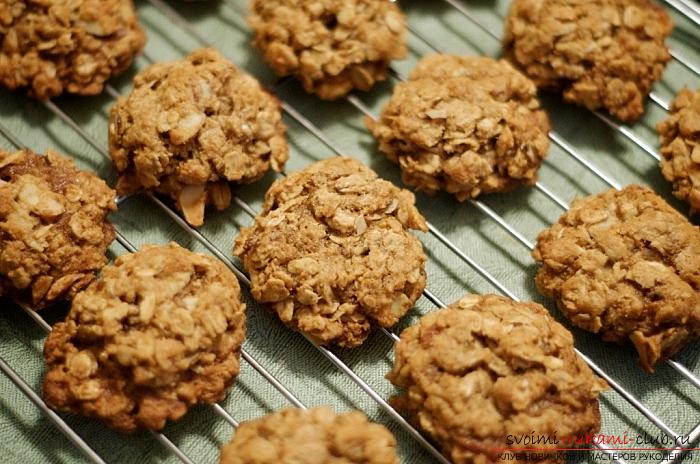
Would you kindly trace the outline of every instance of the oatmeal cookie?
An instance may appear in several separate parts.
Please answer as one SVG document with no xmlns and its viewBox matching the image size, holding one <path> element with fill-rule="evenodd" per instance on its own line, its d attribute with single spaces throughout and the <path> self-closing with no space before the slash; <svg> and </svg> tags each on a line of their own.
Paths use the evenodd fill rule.
<svg viewBox="0 0 700 464">
<path fill-rule="evenodd" d="M 392 98 L 384 108 L 378 121 L 366 118 L 366 124 L 379 143 L 379 149 L 400 166 L 404 182 L 430 194 L 442 189 L 454 195 L 461 201 L 476 197 L 482 193 L 501 192 L 520 184 L 531 185 L 537 181 L 537 172 L 548 150 L 549 119 L 537 100 L 535 85 L 505 61 L 484 57 L 467 57 L 447 55 L 432 55 L 422 59 L 407 81 L 396 86 Z"/>
<path fill-rule="evenodd" d="M 619 343 L 631 341 L 639 353 L 643 369 L 651 373 L 657 362 L 669 358 L 690 341 L 700 336 L 700 230 L 648 188 L 632 185 L 621 191 L 612 190 L 575 201 L 559 222 L 540 234 L 533 255 L 535 260 L 542 263 L 535 280 L 541 293 L 555 299 L 560 309 L 576 326 L 601 335 L 604 340 Z"/>
<path fill-rule="evenodd" d="M 224 446 L 221 453 L 220 464 L 273 464 L 284 463 L 307 464 L 399 464 L 396 452 L 396 439 L 384 426 L 370 422 L 362 412 L 354 411 L 337 415 L 330 407 L 318 407 L 308 410 L 289 408 L 273 413 L 259 419 L 242 423 L 235 433 L 230 443 Z"/>
<path fill-rule="evenodd" d="M 663 176 L 669 181 L 673 183 L 673 192 L 676 197 L 689 203 L 691 215 L 700 212 L 700 88 L 694 92 L 684 88 L 674 100 L 671 106 L 669 117 L 657 125 L 662 154 L 661 169 Z"/>
<path fill-rule="evenodd" d="M 334 157 L 314 164 L 302 171 L 275 182 L 266 194 L 263 209 L 252 227 L 244 228 L 236 241 L 234 253 L 240 257 L 251 278 L 252 295 L 259 302 L 268 304 L 288 326 L 305 334 L 321 344 L 333 343 L 346 347 L 356 347 L 363 343 L 373 326 L 392 327 L 413 305 L 424 289 L 426 278 L 424 267 L 426 259 L 420 242 L 408 229 L 427 230 L 426 222 L 415 207 L 413 194 L 377 177 L 375 173 L 355 159 Z"/>
<path fill-rule="evenodd" d="M 278 172 L 282 170 L 288 157 L 288 147 L 278 101 L 261 87 L 259 82 L 239 69 L 214 49 L 199 49 L 180 61 L 155 64 L 135 77 L 133 90 L 129 96 L 120 98 L 111 110 L 109 129 L 110 154 L 120 176 L 117 190 L 123 194 L 139 189 L 149 189 L 171 196 L 190 224 L 196 226 L 203 225 L 205 205 L 214 204 L 219 210 L 227 208 L 231 200 L 230 183 L 249 183 L 259 178 L 271 168 Z"/>
<path fill-rule="evenodd" d="M 312 2 L 296 0 L 253 0 L 251 5 L 252 13 L 248 21 L 255 34 L 254 46 L 262 52 L 266 61 L 279 76 L 293 75 L 299 79 L 307 92 L 317 94 L 321 99 L 330 100 L 340 98 L 354 89 L 369 90 L 376 82 L 385 80 L 390 61 L 404 57 L 407 52 L 405 43 L 406 29 L 404 17 L 396 4 L 385 0 L 317 0 Z"/>
<path fill-rule="evenodd" d="M 663 8 L 647 0 L 513 0 L 507 20 L 503 45 L 505 54 L 542 88 L 563 93 L 564 100 L 594 109 L 603 108 L 622 121 L 634 121 L 644 112 L 643 101 L 650 91 L 655 81 L 659 79 L 671 57 L 665 43 L 673 28 L 672 20 Z"/>
<path fill-rule="evenodd" d="M 405 330 L 395 348 L 395 365 L 387 377 L 393 384 L 402 389 L 402 394 L 391 399 L 392 404 L 409 414 L 412 421 L 430 435 L 455 464 L 494 463 L 501 451 L 510 448 L 547 448 L 554 452 L 560 447 L 569 447 L 564 438 L 597 433 L 601 424 L 597 395 L 608 386 L 597 378 L 575 352 L 571 333 L 553 319 L 543 307 L 535 303 L 518 303 L 504 297 L 492 295 L 468 295 L 444 309 L 430 312 L 415 325 Z M 521 437 L 525 435 L 552 439 L 556 436 L 560 443 L 539 443 L 528 446 L 509 442 L 508 436 Z M 532 457 L 525 451 L 512 451 L 523 459 Z"/>
<path fill-rule="evenodd" d="M 145 44 L 146 36 L 138 22 L 132 0 L 0 0 L 0 83 L 12 90 L 26 88 L 31 96 L 43 100 L 57 96 L 64 92 L 82 95 L 93 95 L 101 93 L 105 83 L 109 78 L 126 70 Z"/>
<path fill-rule="evenodd" d="M 115 239 L 115 230 L 106 218 L 109 212 L 116 210 L 116 194 L 103 181 L 93 174 L 77 169 L 72 160 L 65 158 L 50 150 L 44 157 L 27 150 L 13 152 L 0 151 L 0 295 L 8 296 L 35 309 L 40 309 L 62 298 L 71 298 L 94 279 L 94 273 L 108 262 L 105 254 L 109 245 Z"/>
<path fill-rule="evenodd" d="M 156 430 L 162 429 L 168 420 L 178 420 L 194 404 L 219 402 L 240 371 L 240 351 L 245 335 L 245 306 L 241 301 L 240 289 L 236 278 L 222 263 L 210 257 L 191 252 L 173 243 L 167 246 L 146 246 L 138 253 L 121 256 L 114 264 L 104 268 L 100 278 L 76 296 L 66 321 L 57 324 L 45 343 L 44 354 L 48 369 L 43 385 L 44 399 L 50 407 L 98 418 L 114 429 L 128 433 L 140 427 Z"/>
</svg>

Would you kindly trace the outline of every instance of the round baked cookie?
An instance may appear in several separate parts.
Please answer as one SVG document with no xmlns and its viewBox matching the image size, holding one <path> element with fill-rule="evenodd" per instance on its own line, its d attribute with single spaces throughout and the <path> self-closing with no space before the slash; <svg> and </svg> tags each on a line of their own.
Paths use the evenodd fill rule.
<svg viewBox="0 0 700 464">
<path fill-rule="evenodd" d="M 427 230 L 426 222 L 415 207 L 413 194 L 377 177 L 376 173 L 358 161 L 343 157 L 334 157 L 314 164 L 273 184 L 266 194 L 263 208 L 252 227 L 242 229 L 233 252 L 242 259 L 245 268 L 250 275 L 252 295 L 259 302 L 269 305 L 288 326 L 305 334 L 318 343 L 354 347 L 363 344 L 373 326 L 392 327 L 413 305 L 425 288 L 426 276 L 424 266 L 426 259 L 420 242 L 408 229 Z"/>
<path fill-rule="evenodd" d="M 433 311 L 422 317 L 417 324 L 403 331 L 395 349 L 395 365 L 386 378 L 402 390 L 400 395 L 391 399 L 392 404 L 404 412 L 438 444 L 448 458 L 455 464 L 489 463 L 498 461 L 498 455 L 510 448 L 522 459 L 544 463 L 561 463 L 556 459 L 536 460 L 537 455 L 556 455 L 558 448 L 570 447 L 565 438 L 597 433 L 600 427 L 598 393 L 608 387 L 605 382 L 597 378 L 575 352 L 571 333 L 553 319 L 545 308 L 535 303 L 520 303 L 496 295 L 468 295 L 444 309 Z M 508 440 L 509 436 L 521 437 L 526 435 L 541 438 L 542 443 L 523 445 Z M 522 448 L 547 449 L 532 454 Z M 559 443 L 552 442 L 555 436 Z"/>
<path fill-rule="evenodd" d="M 694 92 L 684 88 L 676 97 L 672 103 L 668 118 L 656 125 L 661 145 L 661 170 L 664 177 L 673 184 L 673 192 L 676 197 L 690 204 L 690 213 L 695 214 L 700 211 L 700 88 Z"/>
<path fill-rule="evenodd" d="M 26 88 L 31 96 L 43 100 L 57 96 L 64 92 L 82 95 L 94 95 L 102 92 L 105 81 L 127 69 L 135 56 L 142 50 L 146 40 L 145 34 L 138 22 L 132 0 L 0 0 L 0 84 L 12 90 Z"/>
<path fill-rule="evenodd" d="M 210 257 L 191 252 L 172 243 L 167 246 L 146 246 L 139 252 L 122 256 L 102 271 L 100 278 L 76 296 L 66 321 L 56 324 L 45 343 L 44 354 L 48 369 L 43 384 L 44 399 L 51 408 L 98 418 L 117 431 L 129 433 L 140 427 L 156 430 L 162 429 L 168 420 L 177 420 L 185 414 L 190 406 L 199 403 L 214 403 L 222 400 L 240 370 L 240 351 L 245 335 L 245 306 L 241 301 L 240 289 L 236 278 L 222 263 Z"/>
<path fill-rule="evenodd" d="M 688 342 L 700 336 L 700 230 L 648 188 L 632 185 L 620 191 L 613 190 L 574 201 L 570 209 L 550 228 L 540 233 L 533 257 L 542 263 L 535 280 L 540 292 L 554 299 L 564 314 L 574 325 L 602 335 L 603 340 L 620 343 L 631 341 L 639 353 L 642 368 L 651 373 L 655 364 L 674 355 Z"/>
<path fill-rule="evenodd" d="M 563 93 L 564 100 L 594 109 L 603 108 L 622 121 L 633 121 L 640 117 L 644 110 L 643 103 L 655 81 L 659 79 L 671 57 L 665 43 L 673 28 L 672 20 L 663 8 L 647 0 L 513 0 L 507 20 L 503 45 L 505 54 L 542 88 Z"/>
<path fill-rule="evenodd" d="M 27 150 L 13 152 L 0 151 L 0 295 L 8 296 L 37 310 L 63 298 L 71 298 L 94 279 L 94 273 L 107 263 L 106 250 L 115 237 L 114 227 L 105 219 L 109 212 L 116 210 L 116 195 L 105 182 L 93 174 L 77 169 L 72 160 L 66 159 L 50 149 L 44 157 Z"/>
<path fill-rule="evenodd" d="M 549 119 L 538 103 L 535 84 L 505 61 L 484 57 L 471 57 L 448 55 L 432 55 L 422 59 L 407 81 L 397 85 L 389 102 L 383 109 L 379 120 L 366 119 L 367 126 L 379 143 L 379 149 L 391 160 L 399 164 L 404 182 L 430 194 L 443 190 L 453 194 L 460 201 L 476 197 L 482 193 L 501 192 L 521 184 L 532 185 L 537 181 L 537 172 L 548 150 Z"/>
<path fill-rule="evenodd" d="M 283 463 L 306 464 L 399 464 L 396 452 L 396 439 L 384 426 L 370 422 L 362 412 L 354 411 L 337 415 L 330 407 L 318 407 L 308 410 L 289 408 L 270 414 L 258 419 L 242 423 L 235 433 L 230 443 L 221 448 L 220 464 L 274 464 Z"/>
<path fill-rule="evenodd" d="M 134 88 L 129 96 L 120 98 L 111 110 L 109 129 L 110 154 L 120 176 L 117 191 L 124 194 L 140 189 L 152 190 L 171 196 L 190 224 L 196 226 L 203 225 L 205 205 L 212 204 L 221 210 L 231 203 L 230 183 L 249 183 L 261 177 L 271 168 L 278 172 L 282 170 L 288 157 L 288 147 L 280 111 L 280 103 L 251 76 L 240 70 L 214 49 L 199 49 L 180 61 L 155 64 L 134 78 Z"/>
<path fill-rule="evenodd" d="M 407 52 L 405 43 L 406 27 L 403 14 L 395 3 L 385 0 L 317 0 L 312 2 L 297 0 L 253 0 L 248 21 L 255 34 L 254 46 L 262 52 L 265 60 L 279 76 L 292 75 L 299 79 L 307 92 L 317 94 L 321 99 L 332 100 L 343 96 L 354 89 L 369 90 L 376 82 L 385 80 L 390 61 L 404 57 Z"/>
</svg>

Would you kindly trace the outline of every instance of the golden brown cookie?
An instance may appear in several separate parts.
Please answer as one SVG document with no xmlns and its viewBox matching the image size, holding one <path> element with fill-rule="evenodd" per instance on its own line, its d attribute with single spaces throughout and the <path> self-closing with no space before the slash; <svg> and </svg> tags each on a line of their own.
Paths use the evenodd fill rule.
<svg viewBox="0 0 700 464">
<path fill-rule="evenodd" d="M 214 49 L 199 49 L 180 61 L 155 64 L 135 77 L 133 90 L 129 96 L 120 98 L 111 110 L 109 130 L 110 153 L 120 177 L 117 189 L 122 195 L 138 189 L 153 190 L 171 196 L 190 224 L 196 226 L 203 225 L 205 205 L 212 204 L 221 210 L 229 206 L 231 199 L 230 183 L 249 183 L 261 177 L 271 168 L 278 172 L 282 170 L 288 157 L 288 147 L 278 101 L 261 87 L 259 82 L 239 69 Z"/>
<path fill-rule="evenodd" d="M 676 197 L 690 204 L 690 214 L 696 214 L 700 209 L 700 88 L 694 92 L 684 88 L 676 97 L 672 103 L 668 118 L 656 125 L 660 140 L 662 157 L 661 164 L 661 170 L 664 177 L 673 184 L 673 192 Z"/>
<path fill-rule="evenodd" d="M 647 0 L 514 0 L 510 7 L 503 44 L 505 54 L 542 88 L 563 93 L 564 100 L 594 109 L 603 108 L 622 121 L 634 121 L 644 112 L 643 104 L 655 81 L 659 79 L 671 57 L 665 43 L 673 28 L 672 20 L 663 8 Z"/>
<path fill-rule="evenodd" d="M 50 150 L 43 156 L 25 150 L 14 152 L 0 151 L 0 295 L 8 296 L 35 309 L 40 309 L 62 298 L 71 298 L 94 279 L 94 273 L 107 263 L 105 252 L 115 237 L 114 227 L 105 219 L 109 212 L 116 210 L 116 194 L 103 181 L 93 174 L 77 169 L 72 160 L 67 159 Z"/>
<path fill-rule="evenodd" d="M 556 455 L 557 449 L 571 447 L 565 443 L 564 438 L 598 433 L 600 425 L 598 394 L 608 386 L 595 376 L 581 358 L 575 354 L 572 334 L 553 319 L 542 305 L 534 303 L 517 303 L 507 298 L 493 295 L 468 295 L 444 309 L 433 311 L 422 317 L 418 323 L 403 332 L 395 348 L 395 366 L 386 378 L 403 391 L 400 396 L 392 398 L 392 404 L 409 414 L 412 421 L 426 432 L 455 464 L 489 463 L 496 462 L 499 454 L 510 449 L 522 459 L 532 456 L 521 448 L 547 449 L 546 455 Z M 526 435 L 542 438 L 542 443 L 524 445 L 515 443 L 513 437 L 520 438 Z M 560 444 L 551 443 L 555 435 Z M 561 462 L 553 459 L 538 462 Z"/>
<path fill-rule="evenodd" d="M 602 335 L 603 340 L 620 343 L 631 341 L 638 351 L 643 369 L 651 373 L 655 364 L 675 354 L 688 342 L 700 336 L 700 230 L 648 188 L 634 185 L 619 191 L 612 190 L 574 201 L 570 209 L 550 228 L 540 233 L 533 257 L 542 264 L 535 279 L 541 293 L 555 299 L 560 309 L 576 326 Z"/>
<path fill-rule="evenodd" d="M 240 371 L 240 351 L 245 335 L 245 306 L 241 301 L 240 289 L 236 278 L 222 263 L 210 257 L 191 252 L 172 243 L 167 246 L 146 246 L 139 252 L 122 256 L 102 271 L 100 278 L 76 296 L 66 321 L 57 324 L 45 342 L 44 354 L 48 369 L 43 386 L 44 400 L 52 408 L 98 418 L 114 429 L 127 433 L 140 427 L 157 430 L 162 429 L 168 420 L 179 420 L 193 404 L 219 402 Z"/>
<path fill-rule="evenodd" d="M 399 164 L 404 182 L 430 194 L 443 190 L 453 194 L 461 201 L 476 197 L 482 193 L 501 192 L 521 184 L 532 185 L 537 181 L 537 172 L 548 150 L 549 119 L 537 100 L 535 84 L 505 61 L 482 57 L 466 57 L 450 55 L 431 55 L 421 60 L 406 82 L 397 85 L 390 101 L 383 109 L 378 122 L 367 118 L 367 126 L 378 141 L 380 150 L 391 160 Z"/>
<path fill-rule="evenodd" d="M 392 327 L 413 305 L 424 289 L 426 278 L 424 267 L 426 259 L 420 242 L 408 229 L 427 230 L 426 222 L 415 207 L 413 194 L 377 177 L 375 173 L 357 160 L 340 157 L 317 162 L 303 170 L 275 182 L 267 192 L 262 210 L 252 227 L 242 229 L 233 252 L 240 257 L 252 281 L 252 295 L 259 302 L 268 304 L 288 326 L 309 336 L 319 343 L 355 347 L 363 343 L 373 326 Z"/>
<path fill-rule="evenodd" d="M 0 83 L 12 90 L 26 88 L 31 96 L 43 100 L 57 96 L 64 92 L 83 95 L 93 95 L 101 93 L 105 83 L 109 78 L 126 70 L 145 44 L 146 36 L 139 23 L 131 0 L 0 0 Z"/>
<path fill-rule="evenodd" d="M 251 6 L 252 13 L 248 21 L 255 34 L 254 46 L 262 52 L 265 60 L 279 76 L 293 75 L 300 80 L 305 90 L 327 100 L 333 100 L 345 95 L 354 89 L 369 90 L 376 82 L 385 80 L 390 61 L 404 57 L 407 52 L 405 43 L 406 29 L 404 17 L 396 4 L 385 0 L 319 0 L 311 2 L 296 0 L 253 0 Z"/>
<path fill-rule="evenodd" d="M 242 423 L 235 433 L 231 442 L 223 447 L 220 458 L 220 464 L 279 464 L 283 463 L 306 464 L 399 464 L 396 452 L 396 439 L 384 426 L 370 422 L 362 412 L 354 411 L 337 415 L 330 407 L 318 407 L 308 410 L 289 408 L 276 412 L 255 420 Z"/>
</svg>

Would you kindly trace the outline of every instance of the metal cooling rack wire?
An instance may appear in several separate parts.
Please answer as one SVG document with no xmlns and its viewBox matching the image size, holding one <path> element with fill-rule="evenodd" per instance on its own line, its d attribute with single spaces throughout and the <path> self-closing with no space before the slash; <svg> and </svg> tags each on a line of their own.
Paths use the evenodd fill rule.
<svg viewBox="0 0 700 464">
<path fill-rule="evenodd" d="M 192 36 L 203 44 L 207 44 L 207 41 L 201 37 L 196 30 L 193 29 L 186 20 L 180 16 L 177 12 L 166 5 L 160 0 L 148 0 L 157 8 L 168 17 L 177 23 Z M 676 434 L 633 396 L 626 391 L 627 395 L 622 395 L 644 414 L 662 430 L 667 433 L 673 436 Z M 501 218 L 489 209 L 480 208 L 493 219 L 497 221 L 501 226 L 507 229 L 510 233 L 519 235 L 524 239 L 521 235 Z M 457 255 L 466 256 L 462 252 L 452 245 L 451 249 L 458 251 Z M 613 381 L 611 385 L 616 386 L 621 389 L 620 385 Z M 506 288 L 505 293 L 512 297 L 512 295 Z M 503 285 L 499 284 L 498 289 L 505 288 Z M 315 136 L 318 129 L 312 130 Z M 599 367 L 596 372 L 603 372 Z M 560 206 L 566 203 L 558 202 Z M 324 142 L 324 137 L 319 139 Z M 523 243 L 529 243 L 526 239 Z M 603 377 L 608 378 L 607 373 Z M 333 145 L 328 146 L 335 149 Z M 592 363 L 590 359 L 587 360 Z"/>
<path fill-rule="evenodd" d="M 700 8 L 696 5 L 694 5 L 691 1 L 685 0 L 664 0 L 667 4 L 698 26 L 700 26 Z"/>
<path fill-rule="evenodd" d="M 55 412 L 49 409 L 41 399 L 0 357 L 0 369 L 33 402 L 44 412 L 45 412 L 60 430 L 94 463 L 105 463 Z M 242 348 L 242 357 L 292 404 L 297 407 L 303 409 L 307 408 L 303 403 L 257 361 Z M 185 464 L 193 464 L 189 457 L 168 439 L 164 434 L 150 431 L 153 436 Z M 25 305 L 20 303 L 20 307 L 47 333 L 52 330 L 50 325 L 44 320 L 42 316 Z M 238 427 L 238 423 L 219 403 L 211 406 L 216 413 L 234 428 Z M 4 125 L 0 124 L 0 133 L 17 149 L 25 148 L 21 143 Z M 136 252 L 136 248 L 117 230 L 116 237 L 118 242 L 130 253 Z M 118 206 L 130 197 L 119 197 L 117 201 Z M 235 269 L 237 277 L 248 280 L 239 270 Z"/>
</svg>

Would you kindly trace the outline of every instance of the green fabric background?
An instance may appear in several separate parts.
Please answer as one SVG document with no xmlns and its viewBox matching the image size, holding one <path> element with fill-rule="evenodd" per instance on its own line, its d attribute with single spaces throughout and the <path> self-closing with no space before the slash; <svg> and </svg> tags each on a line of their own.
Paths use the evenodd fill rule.
<svg viewBox="0 0 700 464">
<path fill-rule="evenodd" d="M 402 463 L 434 462 L 374 402 L 300 336 L 291 332 L 269 314 L 249 301 L 247 350 L 309 406 L 330 404 L 339 410 L 359 408 L 397 433 Z M 434 225 L 520 297 L 539 301 L 556 311 L 536 293 L 532 280 L 536 269 L 527 250 L 470 204 L 460 204 L 444 194 L 431 198 L 418 194 L 419 207 Z M 642 373 L 630 348 L 606 345 L 593 336 L 574 329 L 577 345 L 654 411 L 679 434 L 685 434 L 700 421 L 700 392 L 664 364 L 653 376 Z M 654 161 L 621 135 L 615 133 L 584 109 L 563 104 L 555 97 L 543 96 L 554 127 L 583 155 L 625 185 L 636 182 L 650 185 L 685 213 L 685 206 L 674 201 Z M 83 462 L 82 456 L 4 375 L 0 377 L 0 454 L 5 462 Z M 0 91 L 0 119 L 22 142 L 39 152 L 51 147 L 74 156 L 80 165 L 114 182 L 111 164 L 40 104 L 21 95 Z M 288 81 L 274 92 L 310 119 L 345 152 L 369 164 L 384 177 L 400 185 L 399 170 L 376 151 L 375 143 L 364 127 L 361 113 L 344 100 L 327 104 L 303 93 L 295 81 Z M 245 20 L 245 0 L 191 3 L 171 2 L 206 38 L 235 62 L 270 86 L 276 80 L 252 48 Z M 401 1 L 412 28 L 448 53 L 499 55 L 499 44 L 442 1 Z M 0 355 L 36 390 L 40 390 L 43 368 L 41 353 L 44 333 L 20 310 L 4 300 L 0 320 Z M 107 462 L 178 462 L 175 458 L 147 433 L 124 437 L 94 422 L 65 414 L 65 419 Z M 444 301 L 451 302 L 467 292 L 496 292 L 483 278 L 430 235 L 420 235 L 428 254 L 428 288 Z M 133 197 L 112 217 L 113 222 L 134 244 L 164 243 L 172 239 L 195 250 L 205 251 L 145 197 Z M 233 430 L 211 410 L 205 406 L 194 408 L 182 421 L 168 426 L 164 433 L 196 462 L 217 462 L 219 447 L 229 439 Z M 522 188 L 508 194 L 487 196 L 483 200 L 529 239 L 558 218 L 562 210 L 536 190 Z M 282 396 L 245 362 L 242 373 L 223 405 L 238 420 L 251 419 L 288 405 Z M 541 182 L 565 200 L 605 190 L 606 185 L 554 145 L 541 172 Z M 136 6 L 150 37 L 145 51 L 159 60 L 173 60 L 201 45 L 143 0 Z M 395 391 L 384 378 L 392 363 L 392 344 L 378 332 L 362 348 L 336 353 L 386 399 Z M 613 390 L 602 395 L 603 431 L 609 434 L 661 433 Z M 55 102 L 105 147 L 107 116 L 112 100 L 106 95 L 92 98 L 61 97 Z M 334 153 L 292 119 L 286 117 L 292 154 L 287 167 L 291 172 Z M 228 255 L 238 228 L 252 221 L 235 204 L 222 213 L 211 212 L 201 231 Z M 677 26 L 669 44 L 700 65 L 700 29 L 674 14 Z M 666 100 L 685 85 L 698 88 L 700 79 L 673 61 L 655 90 Z M 500 35 L 507 1 L 476 0 L 464 4 L 491 30 Z M 645 118 L 633 126 L 633 131 L 653 146 L 657 146 L 654 124 L 665 116 L 663 111 L 649 102 Z M 239 189 L 237 193 L 257 210 L 274 176 L 268 175 L 259 183 Z M 410 56 L 395 67 L 406 74 L 420 56 L 432 51 L 413 34 L 409 36 Z M 376 112 L 391 93 L 392 80 L 359 97 Z M 685 349 L 678 359 L 700 375 L 699 342 Z M 129 91 L 132 74 L 148 64 L 140 58 L 130 72 L 112 82 L 122 94 Z M 422 298 L 403 326 L 435 307 Z M 41 313 L 53 322 L 60 319 L 63 311 L 55 309 Z M 125 252 L 117 243 L 110 248 L 113 256 Z M 10 142 L 0 136 L 0 149 L 11 149 Z"/>
</svg>

